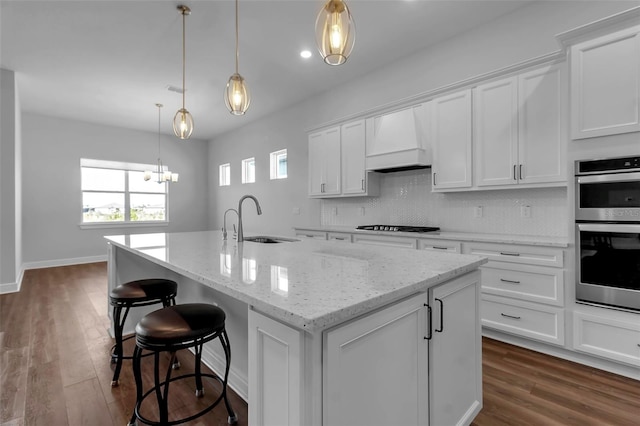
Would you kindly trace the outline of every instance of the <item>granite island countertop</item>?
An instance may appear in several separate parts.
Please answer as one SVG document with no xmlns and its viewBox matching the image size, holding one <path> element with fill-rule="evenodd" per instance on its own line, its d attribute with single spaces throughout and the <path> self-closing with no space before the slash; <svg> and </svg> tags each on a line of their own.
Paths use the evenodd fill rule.
<svg viewBox="0 0 640 426">
<path fill-rule="evenodd" d="M 248 304 L 260 311 L 297 328 L 313 331 L 327 328 L 477 269 L 486 259 L 479 256 L 345 244 L 329 241 L 310 240 L 272 244 L 248 242 L 223 241 L 220 231 L 118 235 L 105 237 L 113 246 L 139 256 Z"/>
</svg>

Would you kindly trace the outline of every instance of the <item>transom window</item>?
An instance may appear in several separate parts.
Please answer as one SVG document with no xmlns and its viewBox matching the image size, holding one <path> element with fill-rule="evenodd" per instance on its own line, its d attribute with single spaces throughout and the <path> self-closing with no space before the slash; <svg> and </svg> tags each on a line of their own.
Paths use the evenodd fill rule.
<svg viewBox="0 0 640 426">
<path fill-rule="evenodd" d="M 283 149 L 270 154 L 270 177 L 273 181 L 273 179 L 282 179 L 287 178 L 287 150 Z"/>
<path fill-rule="evenodd" d="M 230 186 L 230 165 L 231 164 L 227 163 L 219 166 L 219 186 Z"/>
<path fill-rule="evenodd" d="M 242 184 L 249 183 L 255 183 L 255 158 L 253 157 L 242 160 Z"/>
<path fill-rule="evenodd" d="M 167 222 L 167 205 L 168 187 L 166 183 L 158 183 L 152 180 L 144 181 L 144 170 L 155 170 L 156 165 L 105 161 L 101 160 L 81 159 L 82 220 L 82 224 L 113 224 L 155 222 Z"/>
</svg>

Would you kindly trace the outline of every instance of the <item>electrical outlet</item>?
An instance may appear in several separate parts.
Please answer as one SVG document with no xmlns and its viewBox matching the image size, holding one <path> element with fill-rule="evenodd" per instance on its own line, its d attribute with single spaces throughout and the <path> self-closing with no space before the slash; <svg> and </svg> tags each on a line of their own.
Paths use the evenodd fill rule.
<svg viewBox="0 0 640 426">
<path fill-rule="evenodd" d="M 521 217 L 526 218 L 530 218 L 531 216 L 531 207 L 527 205 L 523 205 L 525 206 L 521 206 Z"/>
<path fill-rule="evenodd" d="M 475 218 L 479 218 L 483 217 L 483 208 L 482 206 L 478 206 L 474 208 L 474 216 Z"/>
<path fill-rule="evenodd" d="M 364 216 L 365 214 L 365 208 L 363 207 L 359 207 L 358 212 L 359 216 Z"/>
</svg>

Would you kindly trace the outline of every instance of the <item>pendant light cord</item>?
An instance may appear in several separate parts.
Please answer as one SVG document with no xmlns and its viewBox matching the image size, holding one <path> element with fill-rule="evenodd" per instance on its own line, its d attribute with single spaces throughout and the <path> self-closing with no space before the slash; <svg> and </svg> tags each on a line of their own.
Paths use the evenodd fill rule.
<svg viewBox="0 0 640 426">
<path fill-rule="evenodd" d="M 185 29 L 186 25 L 186 14 L 187 10 L 183 7 L 182 11 L 183 31 L 182 49 L 183 57 L 182 56 L 183 67 L 182 71 L 183 75 L 182 83 L 183 83 L 182 87 L 183 91 L 183 104 L 182 108 L 185 109 L 185 105 L 186 85 L 185 81 L 186 81 L 185 77 L 186 71 L 186 31 Z"/>
<path fill-rule="evenodd" d="M 239 45 L 238 38 L 239 40 L 238 19 L 238 0 L 236 0 L 235 3 L 235 15 L 236 37 L 236 74 L 238 74 L 239 52 Z"/>
</svg>

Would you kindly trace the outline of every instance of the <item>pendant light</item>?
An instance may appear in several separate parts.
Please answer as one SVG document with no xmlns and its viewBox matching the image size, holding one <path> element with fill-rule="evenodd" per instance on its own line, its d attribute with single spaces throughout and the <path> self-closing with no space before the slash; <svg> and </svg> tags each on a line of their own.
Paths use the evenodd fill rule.
<svg viewBox="0 0 640 426">
<path fill-rule="evenodd" d="M 229 78 L 224 95 L 225 103 L 232 115 L 244 115 L 250 104 L 250 96 L 248 88 L 244 79 L 238 72 L 239 53 L 238 42 L 238 0 L 235 0 L 235 17 L 236 41 L 235 50 L 236 54 L 235 65 L 235 73 Z"/>
<path fill-rule="evenodd" d="M 161 156 L 161 109 L 163 105 L 158 103 L 154 105 L 158 108 L 158 151 L 157 168 L 155 173 L 156 177 L 155 181 L 158 183 L 171 182 L 178 182 L 179 174 L 177 173 L 173 173 L 167 170 L 164 170 L 165 168 L 162 163 Z M 144 172 L 144 180 L 149 181 L 153 176 L 154 172 L 148 170 Z"/>
<path fill-rule="evenodd" d="M 185 99 L 186 87 L 185 82 L 186 54 L 185 41 L 186 37 L 185 30 L 185 17 L 191 13 L 190 8 L 184 5 L 181 5 L 177 7 L 182 15 L 182 76 L 182 108 L 177 111 L 173 121 L 173 128 L 176 136 L 181 139 L 189 139 L 193 131 L 193 117 L 185 107 Z"/>
<path fill-rule="evenodd" d="M 325 62 L 330 65 L 340 65 L 346 62 L 353 48 L 355 41 L 355 23 L 345 2 L 341 0 L 329 0 L 323 7 L 318 16 L 316 22 L 316 39 L 319 50 Z"/>
</svg>

